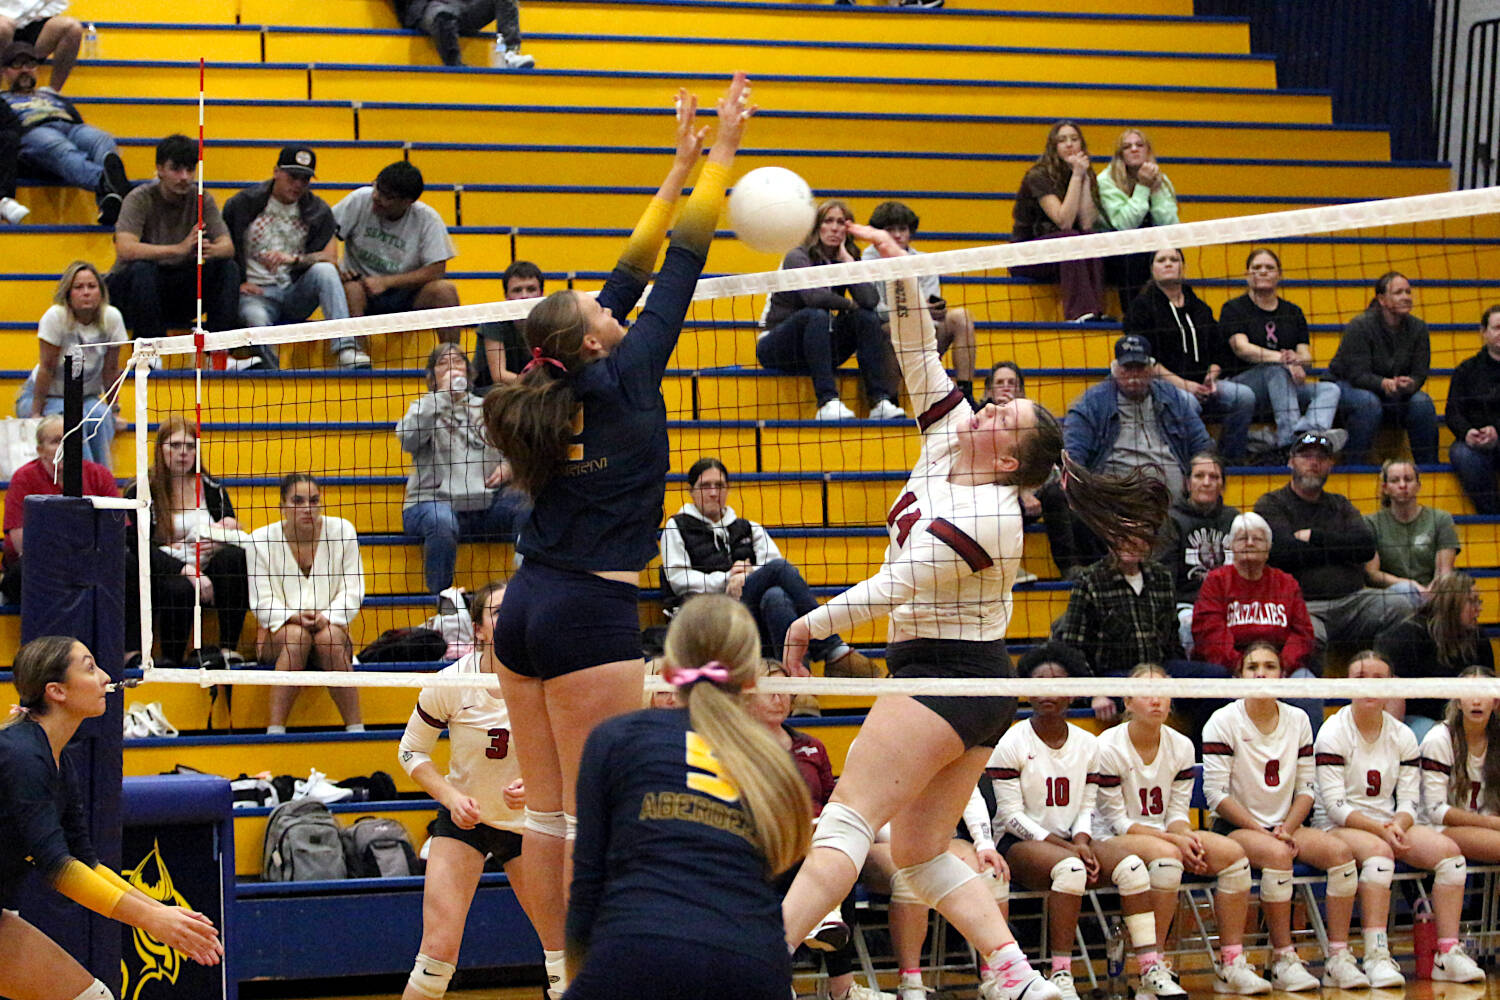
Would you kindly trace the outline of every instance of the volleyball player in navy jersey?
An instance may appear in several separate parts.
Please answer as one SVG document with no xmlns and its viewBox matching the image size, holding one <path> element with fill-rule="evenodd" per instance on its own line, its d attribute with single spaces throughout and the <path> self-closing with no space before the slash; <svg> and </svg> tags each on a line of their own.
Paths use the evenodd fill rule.
<svg viewBox="0 0 1500 1000">
<path fill-rule="evenodd" d="M 13 672 L 20 703 L 12 720 L 0 729 L 0 995 L 18 1000 L 111 1000 L 112 992 L 58 945 L 9 907 L 27 869 L 35 869 L 60 893 L 85 908 L 140 929 L 198 964 L 217 965 L 224 951 L 209 917 L 185 908 L 168 906 L 147 896 L 96 860 L 76 780 L 61 754 L 83 720 L 104 714 L 107 678 L 85 646 L 67 636 L 44 636 L 27 643 L 14 657 Z"/>
<path fill-rule="evenodd" d="M 696 99 L 683 90 L 678 95 L 677 150 L 671 170 L 646 210 L 598 298 L 569 290 L 557 291 L 538 304 L 525 321 L 532 357 L 518 382 L 491 390 L 483 406 L 489 437 L 511 463 L 515 483 L 535 502 L 516 543 L 524 561 L 508 587 L 495 624 L 494 647 L 527 794 L 523 860 L 531 914 L 562 921 L 579 760 L 586 737 L 601 720 L 641 707 L 643 676 L 637 585 L 639 574 L 656 554 L 669 458 L 665 405 L 660 386 L 712 239 L 734 157 L 753 108 L 745 75 L 737 73 L 717 109 L 718 135 L 680 216 L 652 293 L 628 334 L 624 322 L 649 280 L 678 195 L 699 157 L 707 129 L 696 126 Z M 560 956 L 548 955 L 549 972 Z"/>
<path fill-rule="evenodd" d="M 890 539 L 884 563 L 878 573 L 793 623 L 784 646 L 785 662 L 797 670 L 809 640 L 889 614 L 892 627 L 887 659 L 892 677 L 1012 677 L 1004 639 L 1012 608 L 1011 591 L 1022 552 L 1021 488 L 1039 487 L 1062 462 L 1070 506 L 1111 545 L 1150 542 L 1167 510 L 1166 489 L 1140 474 L 1122 479 L 1094 476 L 1064 456 L 1059 422 L 1028 398 L 973 410 L 940 363 L 931 319 L 913 278 L 888 283 L 891 335 L 923 436 L 919 460 L 888 517 Z M 860 871 L 876 830 L 890 822 L 892 856 L 910 890 L 951 922 L 982 955 L 981 1000 L 1056 1000 L 1060 991 L 1029 966 L 990 893 L 973 870 L 945 849 L 993 748 L 1013 718 L 1014 698 L 879 696 L 852 747 L 838 785 L 819 819 L 812 849 L 782 906 L 789 946 L 799 942 L 846 892 Z M 885 231 L 851 225 L 854 237 L 873 243 L 884 258 L 906 254 Z"/>
</svg>

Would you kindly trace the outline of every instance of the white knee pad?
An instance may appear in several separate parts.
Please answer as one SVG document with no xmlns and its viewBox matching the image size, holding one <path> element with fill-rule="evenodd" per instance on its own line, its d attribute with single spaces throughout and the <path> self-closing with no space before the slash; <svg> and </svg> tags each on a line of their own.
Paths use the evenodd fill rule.
<svg viewBox="0 0 1500 1000">
<path fill-rule="evenodd" d="M 564 813 L 563 814 L 565 834 L 565 839 L 570 842 L 576 840 L 576 835 L 577 819 L 575 815 Z"/>
<path fill-rule="evenodd" d="M 1251 868 L 1247 859 L 1242 857 L 1216 874 L 1216 891 L 1227 893 L 1248 893 L 1252 883 Z"/>
<path fill-rule="evenodd" d="M 1346 898 L 1353 897 L 1357 892 L 1359 877 L 1359 865 L 1353 860 L 1329 868 L 1326 873 L 1326 895 L 1335 898 Z"/>
<path fill-rule="evenodd" d="M 542 812 L 526 807 L 524 811 L 524 829 L 560 839 L 566 838 L 568 831 L 565 813 L 561 811 Z"/>
<path fill-rule="evenodd" d="M 812 847 L 830 848 L 845 854 L 853 863 L 857 871 L 862 870 L 870 847 L 874 839 L 874 832 L 867 820 L 854 810 L 838 802 L 830 802 L 824 808 L 818 819 L 812 839 Z"/>
<path fill-rule="evenodd" d="M 964 884 L 979 877 L 978 873 L 957 857 L 945 851 L 926 861 L 899 870 L 912 892 L 923 902 L 935 909 L 942 899 Z"/>
<path fill-rule="evenodd" d="M 1005 903 L 1009 901 L 1010 891 L 1010 884 L 1009 879 L 996 876 L 991 872 L 987 876 L 992 896 L 997 903 Z"/>
<path fill-rule="evenodd" d="M 1461 855 L 1441 859 L 1434 868 L 1434 886 L 1448 885 L 1463 886 L 1466 880 L 1466 859 Z"/>
<path fill-rule="evenodd" d="M 1161 891 L 1176 891 L 1181 885 L 1184 870 L 1182 862 L 1174 858 L 1159 858 L 1151 861 L 1147 867 L 1149 874 L 1149 887 L 1154 890 Z"/>
<path fill-rule="evenodd" d="M 1139 856 L 1132 854 L 1122 859 L 1111 872 L 1111 880 L 1122 896 L 1135 895 L 1146 891 L 1151 887 L 1152 881 L 1146 865 Z"/>
<path fill-rule="evenodd" d="M 1087 870 L 1082 860 L 1075 856 L 1068 856 L 1057 862 L 1051 870 L 1051 891 L 1074 896 L 1083 896 L 1087 885 Z"/>
<path fill-rule="evenodd" d="M 92 983 L 76 996 L 73 1000 L 114 1000 L 114 996 L 108 987 L 96 978 Z"/>
<path fill-rule="evenodd" d="M 921 905 L 922 901 L 912 890 L 904 874 L 904 870 L 897 869 L 893 874 L 890 881 L 891 885 L 890 899 L 892 903 L 916 904 Z"/>
<path fill-rule="evenodd" d="M 1391 885 L 1395 869 L 1394 860 L 1383 856 L 1375 856 L 1367 859 L 1361 866 L 1359 881 L 1365 883 L 1387 888 Z"/>
<path fill-rule="evenodd" d="M 1266 903 L 1279 903 L 1291 901 L 1293 895 L 1293 882 L 1294 874 L 1292 870 L 1262 869 L 1260 884 L 1260 900 Z M 1328 894 L 1332 894 L 1331 882 Z M 1351 876 L 1353 873 L 1353 866 L 1351 865 Z"/>
<path fill-rule="evenodd" d="M 432 1000 L 440 1000 L 445 994 L 455 970 L 454 964 L 439 961 L 420 953 L 416 957 L 413 969 L 408 981 L 414 990 Z"/>
</svg>

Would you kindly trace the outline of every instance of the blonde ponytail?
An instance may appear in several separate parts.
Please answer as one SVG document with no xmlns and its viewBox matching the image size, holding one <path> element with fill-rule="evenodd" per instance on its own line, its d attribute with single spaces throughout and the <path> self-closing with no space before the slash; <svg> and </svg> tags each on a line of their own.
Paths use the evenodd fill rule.
<svg viewBox="0 0 1500 1000">
<path fill-rule="evenodd" d="M 788 869 L 807 854 L 811 833 L 810 795 L 789 754 L 763 725 L 750 716 L 743 704 L 743 689 L 753 685 L 760 670 L 760 637 L 754 620 L 741 602 L 717 593 L 690 598 L 674 618 L 665 641 L 665 674 L 716 663 L 727 671 L 726 680 L 699 680 L 680 689 L 678 697 L 688 708 L 693 730 L 707 742 L 739 792 L 745 809 L 753 821 L 755 842 L 773 875 Z"/>
</svg>

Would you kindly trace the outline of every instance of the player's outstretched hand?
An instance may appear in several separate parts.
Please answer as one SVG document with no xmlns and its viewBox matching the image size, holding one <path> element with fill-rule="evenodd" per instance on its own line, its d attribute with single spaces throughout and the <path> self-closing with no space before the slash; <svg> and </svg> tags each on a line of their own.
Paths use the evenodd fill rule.
<svg viewBox="0 0 1500 1000">
<path fill-rule="evenodd" d="M 884 258 L 894 258 L 906 256 L 906 252 L 899 245 L 891 234 L 885 230 L 861 224 L 850 222 L 847 228 L 849 234 L 857 240 L 872 244 Z"/>
<path fill-rule="evenodd" d="M 731 154 L 737 151 L 742 140 L 746 123 L 758 109 L 751 100 L 751 86 L 744 72 L 736 72 L 725 94 L 717 103 L 718 131 L 714 145 L 715 152 Z"/>
<path fill-rule="evenodd" d="M 708 126 L 697 126 L 698 98 L 685 88 L 680 88 L 675 98 L 676 122 L 676 152 L 675 157 L 677 164 L 690 167 L 696 163 L 701 153 L 708 131 Z"/>
</svg>

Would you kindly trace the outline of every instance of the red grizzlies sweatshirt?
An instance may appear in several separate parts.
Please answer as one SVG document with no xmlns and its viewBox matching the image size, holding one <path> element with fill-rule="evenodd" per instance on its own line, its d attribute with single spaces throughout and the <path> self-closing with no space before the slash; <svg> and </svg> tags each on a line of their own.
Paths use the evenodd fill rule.
<svg viewBox="0 0 1500 1000">
<path fill-rule="evenodd" d="M 1232 565 L 1216 568 L 1206 576 L 1194 607 L 1192 626 L 1195 658 L 1235 669 L 1240 653 L 1251 643 L 1258 640 L 1268 640 L 1282 650 L 1283 675 L 1287 676 L 1303 665 L 1314 649 L 1314 632 L 1299 585 L 1290 574 L 1267 565 L 1259 580 L 1245 580 Z"/>
</svg>

